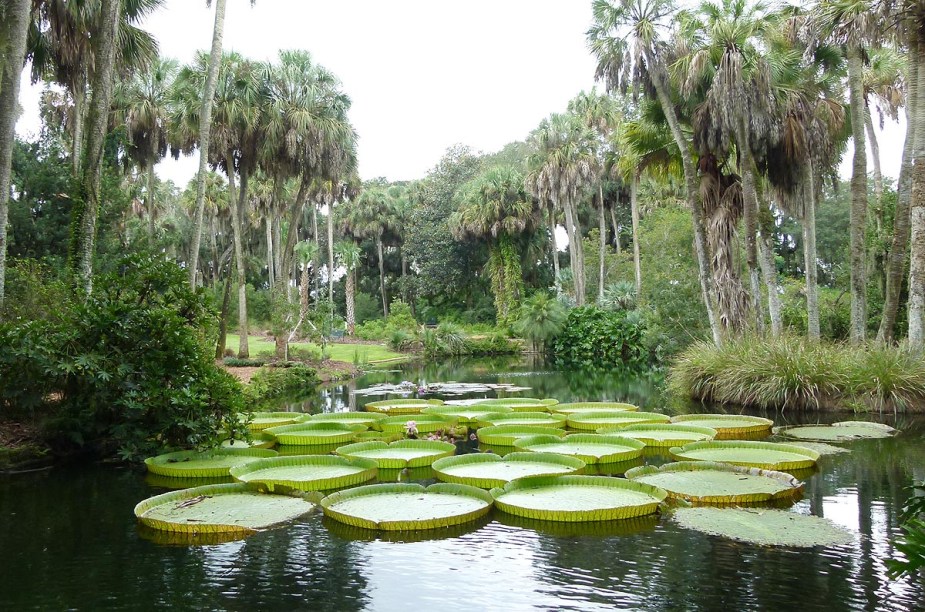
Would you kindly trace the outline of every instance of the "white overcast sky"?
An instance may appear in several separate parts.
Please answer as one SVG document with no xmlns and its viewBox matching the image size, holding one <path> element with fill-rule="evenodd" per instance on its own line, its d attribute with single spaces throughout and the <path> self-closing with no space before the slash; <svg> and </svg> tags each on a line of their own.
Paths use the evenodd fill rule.
<svg viewBox="0 0 925 612">
<path fill-rule="evenodd" d="M 273 60 L 280 49 L 305 49 L 340 78 L 353 103 L 349 116 L 359 135 L 359 170 L 364 179 L 383 176 L 391 180 L 417 179 L 434 167 L 447 148 L 459 142 L 479 151 L 494 152 L 513 140 L 522 140 L 549 113 L 563 111 L 574 94 L 592 88 L 595 62 L 586 48 L 584 33 L 591 22 L 591 0 L 258 0 L 252 9 L 249 0 L 229 0 L 223 48 L 256 59 Z M 210 48 L 214 13 L 203 0 L 169 0 L 142 25 L 158 39 L 162 55 L 189 63 L 196 50 Z M 880 141 L 885 175 L 897 175 L 905 128 L 889 124 Z M 183 186 L 195 174 L 196 156 L 175 162 L 169 159 L 158 166 L 158 174 Z M 38 88 L 24 87 L 22 97 L 25 112 L 17 127 L 24 136 L 38 131 L 37 105 Z M 850 152 L 840 174 L 850 176 Z"/>
</svg>

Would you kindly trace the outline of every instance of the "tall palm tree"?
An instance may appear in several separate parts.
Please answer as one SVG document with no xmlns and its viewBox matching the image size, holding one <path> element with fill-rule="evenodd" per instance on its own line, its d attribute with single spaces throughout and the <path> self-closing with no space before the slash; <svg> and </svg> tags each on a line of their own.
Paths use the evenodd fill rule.
<svg viewBox="0 0 925 612">
<path fill-rule="evenodd" d="M 355 237 L 373 239 L 376 245 L 380 279 L 380 291 L 384 316 L 388 318 L 388 298 L 385 285 L 384 257 L 383 238 L 390 225 L 393 209 L 392 198 L 383 187 L 374 186 L 362 191 L 357 198 L 350 203 L 343 220 L 343 225 L 346 232 Z"/>
<path fill-rule="evenodd" d="M 340 264 L 346 269 L 345 288 L 345 302 L 347 335 L 352 337 L 355 333 L 356 317 L 355 299 L 356 291 L 356 270 L 361 260 L 362 251 L 355 243 L 348 241 L 343 241 L 335 244 L 335 251 Z"/>
<path fill-rule="evenodd" d="M 300 290 L 300 320 L 304 320 L 307 314 L 309 306 L 310 276 L 310 272 L 317 273 L 313 268 L 313 262 L 317 256 L 318 248 L 317 244 L 311 241 L 306 240 L 298 243 L 294 249 L 297 261 L 301 269 Z"/>
<path fill-rule="evenodd" d="M 531 229 L 538 224 L 539 210 L 526 192 L 523 175 L 512 167 L 494 167 L 485 171 L 460 189 L 457 196 L 461 208 L 450 218 L 450 228 L 457 240 L 469 237 L 487 240 L 489 250 L 488 273 L 494 295 L 498 326 L 506 327 L 514 322 L 523 292 L 523 279 L 521 269 L 521 257 L 514 240 L 518 235 Z"/>
</svg>

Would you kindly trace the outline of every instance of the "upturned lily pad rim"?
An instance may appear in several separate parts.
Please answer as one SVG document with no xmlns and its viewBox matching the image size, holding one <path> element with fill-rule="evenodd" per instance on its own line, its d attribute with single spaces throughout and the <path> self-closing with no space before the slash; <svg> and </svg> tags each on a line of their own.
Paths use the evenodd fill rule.
<svg viewBox="0 0 925 612">
<path fill-rule="evenodd" d="M 252 431 L 259 431 L 276 426 L 300 423 L 310 416 L 306 413 L 278 411 L 270 412 L 262 411 L 258 411 L 248 414 L 251 420 L 248 424 L 248 429 Z M 255 423 L 253 419 L 272 419 L 272 421 L 264 423 Z M 281 422 L 274 422 L 278 419 Z"/>
<path fill-rule="evenodd" d="M 517 440 L 513 443 L 514 448 L 532 452 L 548 452 L 577 457 L 589 465 L 601 463 L 611 463 L 627 461 L 640 457 L 646 444 L 633 439 L 610 435 L 577 433 L 579 434 L 569 434 L 562 438 L 549 435 L 541 435 L 526 437 Z M 604 445 L 611 446 L 618 450 L 602 456 L 590 454 L 572 453 L 559 453 L 553 450 L 546 450 L 537 447 L 554 444 L 595 445 L 595 446 Z"/>
<path fill-rule="evenodd" d="M 629 412 L 636 412 L 640 409 L 638 405 L 622 402 L 571 402 L 556 405 L 550 409 L 554 412 L 570 414 L 577 412 L 589 412 L 615 410 Z"/>
<path fill-rule="evenodd" d="M 350 457 L 361 457 L 357 453 L 395 448 L 406 448 L 432 451 L 432 453 L 419 457 L 409 459 L 398 457 L 384 457 L 378 458 L 373 456 L 363 455 L 362 457 L 372 460 L 382 469 L 396 469 L 426 467 L 439 459 L 453 455 L 456 450 L 455 444 L 436 440 L 400 440 L 389 443 L 381 441 L 371 441 L 354 443 L 339 447 L 335 452 L 339 455 Z"/>
<path fill-rule="evenodd" d="M 503 425 L 507 422 L 514 421 L 524 421 L 521 425 L 533 425 L 527 421 L 534 421 L 537 423 L 547 423 L 544 425 L 536 425 L 541 426 L 557 428 L 565 428 L 567 421 L 567 416 L 560 414 L 545 412 L 521 411 L 523 412 L 514 411 L 509 413 L 502 413 L 489 415 L 478 420 L 478 426 L 483 427 Z"/>
<path fill-rule="evenodd" d="M 425 407 L 432 406 L 443 405 L 443 400 L 409 399 L 403 400 L 384 400 L 367 403 L 363 407 L 364 411 L 396 415 L 405 414 L 419 414 Z"/>
<path fill-rule="evenodd" d="M 473 405 L 479 406 L 484 405 L 506 405 L 510 406 L 517 405 L 538 405 L 553 406 L 558 404 L 559 400 L 552 398 L 539 398 L 517 397 L 511 398 L 488 398 L 477 402 Z"/>
<path fill-rule="evenodd" d="M 219 448 L 209 451 L 194 451 L 190 450 L 167 453 L 152 457 L 146 458 L 144 462 L 149 472 L 163 476 L 189 478 L 207 478 L 228 476 L 230 466 L 200 467 L 193 469 L 185 469 L 181 466 L 188 461 L 202 462 L 214 457 L 251 457 L 255 460 L 262 458 L 275 457 L 279 454 L 274 450 L 255 448 L 242 448 L 238 449 L 224 448 Z"/>
<path fill-rule="evenodd" d="M 255 533 L 264 528 L 291 520 L 296 517 L 288 515 L 278 521 L 269 523 L 258 529 L 224 523 L 197 522 L 193 525 L 156 519 L 143 516 L 150 510 L 160 505 L 180 502 L 202 496 L 207 497 L 222 495 L 247 494 L 272 495 L 262 492 L 259 487 L 241 483 L 208 485 L 173 491 L 148 498 L 135 505 L 134 514 L 142 524 L 152 528 L 164 531 L 189 534 L 200 533 L 237 533 L 245 535 Z M 305 512 L 311 511 L 315 498 L 297 494 L 291 496 L 307 501 Z"/>
<path fill-rule="evenodd" d="M 390 531 L 415 530 L 426 530 L 452 526 L 475 520 L 489 512 L 493 504 L 493 497 L 486 491 L 465 485 L 442 483 L 433 484 L 427 487 L 416 483 L 391 483 L 367 485 L 334 493 L 321 500 L 321 506 L 325 515 L 341 522 L 357 527 Z M 436 516 L 428 519 L 414 520 L 399 520 L 377 521 L 338 511 L 333 507 L 341 501 L 371 496 L 387 496 L 396 497 L 396 494 L 426 494 L 461 495 L 484 502 L 478 509 L 468 512 L 452 515 Z"/>
<path fill-rule="evenodd" d="M 356 434 L 368 429 L 366 425 L 357 423 L 317 422 L 307 422 L 271 428 L 265 431 L 275 436 L 280 445 L 307 446 L 352 441 Z M 340 435 L 325 435 L 325 432 L 329 434 L 338 431 Z"/>
<path fill-rule="evenodd" d="M 466 406 L 445 405 L 441 406 L 433 406 L 425 408 L 421 414 L 428 414 L 454 417 L 458 419 L 459 424 L 474 424 L 478 422 L 479 418 L 492 414 L 505 414 L 514 412 L 512 408 L 505 406 L 488 406 L 480 408 L 477 406 Z"/>
<path fill-rule="evenodd" d="M 353 411 L 347 411 L 343 412 L 323 412 L 311 415 L 307 422 L 317 423 L 324 422 L 376 422 L 387 417 L 382 413 Z"/>
<path fill-rule="evenodd" d="M 564 474 L 560 471 L 553 468 L 569 468 L 567 473 L 574 474 L 580 473 L 586 467 L 586 463 L 576 457 L 553 453 L 531 452 L 514 452 L 503 457 L 490 453 L 472 453 L 442 458 L 434 462 L 432 466 L 436 476 L 440 481 L 469 485 L 484 489 L 490 489 L 502 486 L 515 478 L 505 478 L 499 474 L 497 477 L 486 476 L 478 477 L 454 474 L 452 470 L 459 467 L 480 464 L 502 464 L 510 462 L 518 463 L 548 464 L 553 470 L 547 474 L 542 472 L 534 475 L 551 475 Z"/>
<path fill-rule="evenodd" d="M 484 444 L 496 446 L 512 447 L 515 440 L 521 438 L 533 435 L 552 435 L 560 437 L 564 437 L 566 433 L 565 429 L 554 427 L 538 425 L 498 425 L 496 426 L 488 426 L 479 428 L 476 432 L 477 437 L 480 442 Z"/>
<path fill-rule="evenodd" d="M 716 413 L 700 413 L 696 414 L 677 415 L 671 418 L 671 423 L 684 423 L 690 421 L 723 420 L 744 422 L 751 423 L 748 425 L 734 425 L 730 423 L 730 426 L 716 425 L 711 425 L 711 428 L 716 429 L 718 434 L 731 433 L 756 433 L 770 430 L 773 426 L 773 421 L 767 418 L 748 415 L 740 415 Z"/>
<path fill-rule="evenodd" d="M 681 437 L 673 439 L 668 437 L 662 438 L 647 438 L 639 432 L 655 431 L 670 432 L 680 432 L 704 435 L 703 441 L 712 440 L 717 434 L 716 430 L 711 428 L 687 425 L 681 425 L 670 423 L 647 422 L 649 423 L 639 423 L 626 426 L 607 426 L 596 429 L 597 434 L 614 434 L 639 440 L 651 447 L 671 447 L 681 445 L 688 442 L 695 441 Z"/>
<path fill-rule="evenodd" d="M 412 416 L 407 416 L 401 415 L 391 416 L 381 420 L 376 424 L 376 428 L 386 432 L 402 433 L 406 431 L 406 423 L 413 421 L 415 424 L 419 433 L 427 433 L 457 426 L 458 420 L 451 417 L 440 415 L 430 415 L 424 413 Z"/>
<path fill-rule="evenodd" d="M 688 492 L 681 492 L 662 486 L 672 498 L 681 499 L 700 504 L 739 504 L 758 503 L 797 498 L 802 494 L 804 483 L 786 472 L 742 466 L 725 463 L 705 461 L 679 461 L 657 466 L 646 465 L 634 468 L 626 472 L 625 477 L 631 480 L 637 480 L 651 475 L 682 472 L 717 471 L 771 479 L 778 482 L 781 488 L 776 492 L 717 494 L 694 495 Z"/>
<path fill-rule="evenodd" d="M 569 428 L 587 430 L 595 430 L 602 427 L 602 423 L 605 419 L 613 422 L 605 425 L 618 427 L 621 420 L 633 425 L 641 423 L 668 423 L 670 418 L 662 413 L 612 410 L 609 411 L 577 412 L 568 415 L 567 422 Z"/>
<path fill-rule="evenodd" d="M 262 430 L 256 431 L 250 432 L 250 441 L 246 447 L 242 444 L 246 441 L 239 439 L 232 440 L 228 439 L 223 440 L 220 444 L 220 448 L 228 450 L 241 450 L 249 448 L 254 449 L 271 449 L 276 443 L 275 437 Z M 241 442 L 242 445 L 234 446 L 228 444 L 233 444 Z"/>
<path fill-rule="evenodd" d="M 540 476 L 523 478 L 511 481 L 502 487 L 493 488 L 490 492 L 495 501 L 495 506 L 501 511 L 526 518 L 544 520 L 577 522 L 624 519 L 647 515 L 656 512 L 659 504 L 667 498 L 667 492 L 657 487 L 620 478 L 606 476 L 567 475 L 563 476 Z M 598 487 L 607 489 L 628 490 L 649 496 L 650 500 L 640 504 L 621 504 L 605 509 L 583 510 L 529 508 L 504 501 L 505 495 L 520 491 L 569 486 Z"/>
<path fill-rule="evenodd" d="M 354 457 L 345 457 L 330 455 L 301 455 L 269 458 L 255 461 L 231 469 L 231 475 L 237 481 L 249 483 L 264 487 L 271 492 L 275 492 L 277 488 L 284 490 L 321 491 L 352 486 L 374 479 L 377 475 L 378 465 L 372 460 Z M 265 477 L 247 478 L 256 472 L 288 467 L 302 467 L 309 468 L 316 467 L 339 466 L 354 468 L 359 470 L 352 474 L 330 477 L 294 479 Z"/>
<path fill-rule="evenodd" d="M 742 461 L 734 459 L 721 461 L 724 463 L 781 471 L 797 470 L 812 467 L 818 461 L 820 454 L 805 447 L 780 443 L 738 440 L 722 441 L 714 440 L 710 441 L 689 443 L 681 447 L 673 447 L 668 451 L 672 457 L 677 460 L 698 461 L 697 457 L 690 454 L 691 452 L 706 449 L 733 449 L 765 450 L 790 453 L 799 457 L 789 461 L 763 462 Z"/>
</svg>

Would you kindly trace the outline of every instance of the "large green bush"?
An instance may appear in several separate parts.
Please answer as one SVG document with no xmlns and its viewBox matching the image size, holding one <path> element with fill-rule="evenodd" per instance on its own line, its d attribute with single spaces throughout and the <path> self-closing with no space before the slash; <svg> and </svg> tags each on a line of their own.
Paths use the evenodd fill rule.
<svg viewBox="0 0 925 612">
<path fill-rule="evenodd" d="M 5 412 L 36 417 L 44 424 L 50 442 L 60 451 L 89 450 L 133 459 L 173 447 L 204 447 L 216 443 L 222 431 L 240 428 L 236 414 L 243 408 L 242 385 L 212 362 L 215 314 L 201 291 L 190 291 L 184 271 L 161 257 L 135 255 L 119 261 L 118 272 L 96 277 L 92 294 L 84 300 L 62 301 L 51 316 L 38 310 L 33 318 L 22 312 L 0 324 L 0 404 Z M 42 278 L 31 276 L 35 291 L 42 291 Z"/>
<path fill-rule="evenodd" d="M 560 332 L 554 339 L 551 346 L 555 361 L 561 367 L 572 367 L 592 369 L 639 369 L 648 365 L 649 356 L 644 344 L 645 322 L 639 311 L 608 311 L 593 307 L 578 307 L 570 310 Z"/>
</svg>

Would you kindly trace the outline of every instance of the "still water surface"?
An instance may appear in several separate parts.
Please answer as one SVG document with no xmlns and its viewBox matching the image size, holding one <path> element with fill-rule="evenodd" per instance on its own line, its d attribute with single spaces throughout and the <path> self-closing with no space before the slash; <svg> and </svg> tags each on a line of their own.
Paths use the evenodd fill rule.
<svg viewBox="0 0 925 612">
<path fill-rule="evenodd" d="M 824 457 L 793 511 L 825 517 L 858 533 L 854 545 L 842 548 L 787 549 L 757 547 L 681 529 L 665 517 L 591 527 L 526 524 L 496 511 L 483 521 L 435 536 L 387 537 L 346 528 L 314 514 L 243 540 L 208 546 L 174 546 L 155 543 L 139 530 L 131 510 L 138 501 L 164 490 L 150 485 L 139 470 L 99 465 L 58 468 L 47 472 L 0 477 L 0 610 L 145 610 L 149 609 L 296 610 L 788 610 L 912 610 L 925 608 L 925 586 L 918 580 L 890 581 L 883 562 L 893 554 L 891 540 L 900 533 L 898 516 L 912 481 L 925 479 L 925 418 L 882 419 L 904 430 L 896 439 L 852 442 L 850 454 Z M 572 400 L 620 400 L 666 411 L 686 410 L 690 406 L 665 406 L 652 379 L 558 372 L 535 364 L 468 362 L 460 364 L 370 374 L 352 384 L 327 388 L 309 402 L 291 408 L 310 411 L 339 410 L 379 398 L 356 398 L 349 389 L 381 382 L 413 381 L 508 382 L 533 388 L 524 395 Z M 778 423 L 844 420 L 853 414 L 811 416 L 768 414 Z"/>
</svg>

